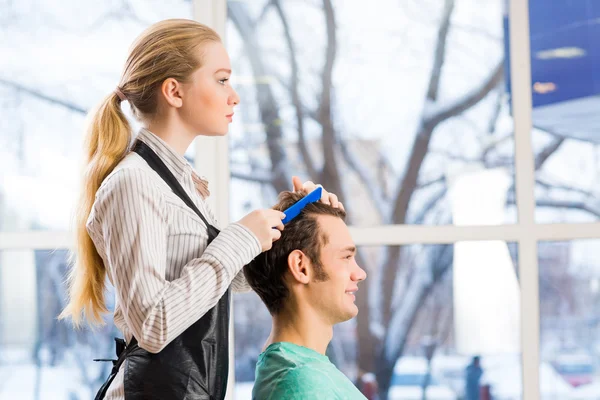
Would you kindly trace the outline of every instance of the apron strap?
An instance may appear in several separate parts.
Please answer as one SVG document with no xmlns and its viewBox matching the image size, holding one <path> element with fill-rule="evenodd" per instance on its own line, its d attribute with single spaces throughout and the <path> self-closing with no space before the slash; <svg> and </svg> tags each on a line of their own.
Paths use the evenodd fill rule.
<svg viewBox="0 0 600 400">
<path fill-rule="evenodd" d="M 209 241 L 219 233 L 219 230 L 210 224 L 199 210 L 176 178 L 156 153 L 146 144 L 138 139 L 132 151 L 133 151 L 140 155 L 148 164 L 170 187 L 176 195 L 182 199 L 202 220 L 207 227 L 209 235 Z"/>
<path fill-rule="evenodd" d="M 104 399 L 109 388 L 112 382 L 118 373 L 120 367 L 123 363 L 128 355 L 133 349 L 137 347 L 137 340 L 134 338 L 132 338 L 131 342 L 127 345 L 124 339 L 118 338 L 114 338 L 116 345 L 117 360 L 109 359 L 94 359 L 94 361 L 98 361 L 103 362 L 111 361 L 113 363 L 113 367 L 109 376 L 102 386 L 100 388 L 95 396 L 95 400 L 100 400 Z"/>
</svg>

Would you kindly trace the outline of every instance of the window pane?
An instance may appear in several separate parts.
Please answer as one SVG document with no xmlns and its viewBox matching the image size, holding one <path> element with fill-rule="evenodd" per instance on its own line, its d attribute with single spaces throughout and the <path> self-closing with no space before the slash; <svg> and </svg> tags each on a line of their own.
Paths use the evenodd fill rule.
<svg viewBox="0 0 600 400">
<path fill-rule="evenodd" d="M 538 247 L 539 259 L 540 327 L 540 345 L 542 365 L 559 377 L 552 386 L 541 387 L 542 398 L 563 399 L 568 394 L 574 399 L 585 399 L 600 398 L 599 362 L 600 358 L 598 339 L 600 331 L 598 312 L 600 305 L 600 259 L 598 255 L 599 240 L 578 240 L 562 242 L 540 242 Z"/>
<path fill-rule="evenodd" d="M 520 290 L 516 270 L 517 246 L 500 241 L 483 242 L 460 242 L 455 245 L 422 245 L 379 247 L 360 247 L 357 261 L 368 273 L 368 279 L 360 285 L 356 300 L 360 311 L 357 318 L 335 326 L 333 339 L 328 349 L 330 360 L 366 393 L 375 387 L 384 392 L 388 390 L 390 400 L 421 399 L 423 381 L 429 378 L 428 399 L 464 399 L 467 381 L 477 390 L 477 369 L 468 367 L 475 355 L 479 355 L 482 371 L 478 390 L 490 392 L 494 399 L 522 399 L 520 344 Z M 235 296 L 236 391 L 239 399 L 248 399 L 253 385 L 255 362 L 270 332 L 271 318 L 258 297 L 252 293 Z"/>
<path fill-rule="evenodd" d="M 252 209 L 272 205 L 278 192 L 290 189 L 293 174 L 322 184 L 341 198 L 349 212 L 349 224 L 363 226 L 390 224 L 431 224 L 490 225 L 515 222 L 513 125 L 509 112 L 503 73 L 505 65 L 503 15 L 504 0 L 487 0 L 484 7 L 476 0 L 436 2 L 404 2 L 380 0 L 367 8 L 363 2 L 334 2 L 294 1 L 273 5 L 269 0 L 228 2 L 228 45 L 235 71 L 234 82 L 242 100 L 230 133 L 232 187 L 232 218 L 236 220 Z"/>
<path fill-rule="evenodd" d="M 45 0 L 41 1 L 0 1 L 0 112 L 0 231 L 19 231 L 35 229 L 68 229 L 78 184 L 85 113 L 114 89 L 118 82 L 131 42 L 148 25 L 163 18 L 192 16 L 191 2 L 186 0 L 110 2 L 84 2 L 68 0 L 58 7 L 56 1 Z M 129 106 L 125 105 L 124 110 L 129 111 Z"/>
<path fill-rule="evenodd" d="M 600 3 L 592 1 L 576 2 L 560 0 L 549 3 L 542 0 L 529 0 L 530 14 L 532 93 L 532 118 L 533 124 L 532 139 L 536 158 L 535 191 L 537 204 L 536 221 L 543 223 L 582 222 L 597 221 L 600 214 L 597 198 L 599 193 L 597 181 L 600 170 L 598 144 L 600 143 L 598 110 L 600 103 L 598 96 L 600 92 L 600 72 L 598 68 L 599 49 L 596 39 L 600 34 L 600 25 L 591 22 L 600 17 Z"/>
<path fill-rule="evenodd" d="M 65 305 L 66 292 L 65 281 L 67 270 L 67 250 L 50 251 L 0 251 L 0 398 L 31 400 L 76 399 L 87 400 L 93 397 L 110 372 L 111 363 L 92 362 L 97 358 L 111 359 L 116 357 L 113 337 L 121 337 L 112 323 L 112 314 L 107 316 L 107 325 L 93 331 L 87 328 L 75 331 L 69 322 L 57 321 L 57 316 Z M 107 293 L 107 300 L 112 301 L 113 293 Z"/>
</svg>

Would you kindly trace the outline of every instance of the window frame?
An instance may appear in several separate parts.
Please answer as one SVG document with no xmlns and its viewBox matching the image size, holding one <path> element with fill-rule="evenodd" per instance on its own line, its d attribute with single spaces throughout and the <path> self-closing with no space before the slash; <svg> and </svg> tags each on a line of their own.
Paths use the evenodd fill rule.
<svg viewBox="0 0 600 400">
<path fill-rule="evenodd" d="M 351 232 L 357 246 L 455 243 L 466 240 L 499 240 L 518 243 L 519 248 L 518 266 L 521 291 L 521 344 L 523 395 L 524 400 L 538 400 L 540 395 L 539 380 L 540 350 L 539 282 L 538 263 L 538 242 L 549 241 L 600 238 L 600 223 L 584 223 L 540 224 L 535 222 L 535 186 L 534 155 L 531 142 L 532 134 L 530 40 L 520 40 L 529 37 L 528 1 L 507 0 L 510 24 L 510 61 L 513 117 L 514 123 L 517 220 L 516 224 L 492 226 L 434 226 L 390 225 L 371 227 L 350 227 Z M 196 151 L 195 167 L 210 180 L 212 194 L 209 201 L 221 225 L 229 224 L 229 188 L 230 182 L 228 137 L 216 138 L 200 137 L 195 141 Z M 72 233 L 63 231 L 30 231 L 26 232 L 0 232 L 0 251 L 9 250 L 71 248 L 73 241 Z M 193 14 L 195 19 L 212 27 L 226 40 L 227 0 L 193 0 Z M 233 399 L 234 372 L 233 335 L 232 328 L 230 372 L 228 398 Z"/>
</svg>

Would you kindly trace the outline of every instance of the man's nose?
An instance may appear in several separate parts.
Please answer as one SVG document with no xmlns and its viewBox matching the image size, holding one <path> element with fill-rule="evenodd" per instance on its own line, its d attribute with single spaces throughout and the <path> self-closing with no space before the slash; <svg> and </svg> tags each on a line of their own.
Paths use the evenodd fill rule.
<svg viewBox="0 0 600 400">
<path fill-rule="evenodd" d="M 354 280 L 358 281 L 362 281 L 366 279 L 367 276 L 366 271 L 356 264 L 356 268 L 353 275 Z"/>
</svg>

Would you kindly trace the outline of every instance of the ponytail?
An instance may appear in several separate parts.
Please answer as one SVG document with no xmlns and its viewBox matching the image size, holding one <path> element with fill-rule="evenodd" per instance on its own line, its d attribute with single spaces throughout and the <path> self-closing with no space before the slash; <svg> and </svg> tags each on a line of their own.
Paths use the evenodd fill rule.
<svg viewBox="0 0 600 400">
<path fill-rule="evenodd" d="M 121 100 L 116 92 L 108 96 L 91 115 L 84 145 L 85 163 L 80 198 L 77 205 L 75 221 L 76 252 L 72 254 L 73 267 L 68 278 L 69 288 L 69 303 L 58 318 L 72 317 L 75 326 L 80 326 L 83 317 L 95 325 L 103 325 L 102 314 L 108 312 L 104 299 L 106 271 L 103 261 L 87 231 L 86 224 L 94 202 L 96 193 L 103 181 L 127 153 L 131 140 L 131 130 L 130 125 L 121 109 Z"/>
</svg>

